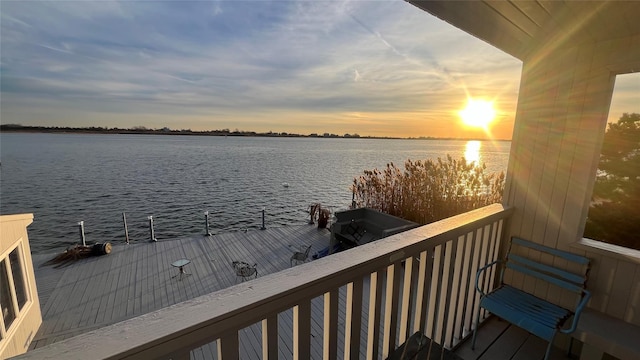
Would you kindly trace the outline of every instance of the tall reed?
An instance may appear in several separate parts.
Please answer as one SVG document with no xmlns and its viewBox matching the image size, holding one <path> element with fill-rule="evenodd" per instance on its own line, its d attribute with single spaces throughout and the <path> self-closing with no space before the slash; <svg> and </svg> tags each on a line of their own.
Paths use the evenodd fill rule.
<svg viewBox="0 0 640 360">
<path fill-rule="evenodd" d="M 365 170 L 364 174 L 354 179 L 352 189 L 357 207 L 368 207 L 422 224 L 426 224 L 497 202 L 501 202 L 505 178 L 504 171 L 497 174 L 485 174 L 486 164 L 478 165 L 474 162 L 469 163 L 463 158 L 456 160 L 447 154 L 446 159 L 405 161 L 404 172 L 391 162 L 382 170 Z"/>
</svg>

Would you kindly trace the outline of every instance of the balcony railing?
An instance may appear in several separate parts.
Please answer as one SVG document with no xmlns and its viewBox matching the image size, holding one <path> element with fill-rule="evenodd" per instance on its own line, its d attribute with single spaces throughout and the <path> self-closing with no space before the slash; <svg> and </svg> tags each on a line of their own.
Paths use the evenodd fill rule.
<svg viewBox="0 0 640 360">
<path fill-rule="evenodd" d="M 158 358 L 189 359 L 193 351 L 203 346 L 216 346 L 218 359 L 239 359 L 247 347 L 259 347 L 264 358 L 291 357 L 295 359 L 324 358 L 384 358 L 415 331 L 421 331 L 438 343 L 449 349 L 462 341 L 472 330 L 479 299 L 474 287 L 476 269 L 496 259 L 499 254 L 504 223 L 511 213 L 511 209 L 495 204 L 418 228 L 238 285 L 41 348 L 26 354 L 26 358 L 38 358 L 43 355 L 53 358 Z M 487 274 L 483 286 L 488 289 L 493 283 L 494 274 Z M 283 326 L 283 313 L 291 314 L 289 326 Z M 312 332 L 312 328 L 321 332 L 320 336 Z M 253 339 L 246 333 L 254 333 Z"/>
</svg>

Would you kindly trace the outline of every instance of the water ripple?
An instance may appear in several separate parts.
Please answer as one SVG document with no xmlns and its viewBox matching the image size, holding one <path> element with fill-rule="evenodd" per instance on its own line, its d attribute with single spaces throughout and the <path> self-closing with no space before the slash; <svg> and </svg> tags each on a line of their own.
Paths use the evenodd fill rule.
<svg viewBox="0 0 640 360">
<path fill-rule="evenodd" d="M 308 221 L 307 209 L 310 204 L 319 202 L 335 211 L 348 208 L 351 200 L 350 186 L 354 177 L 359 176 L 364 169 L 383 168 L 389 161 L 401 165 L 407 159 L 421 159 L 443 157 L 450 154 L 459 159 L 465 152 L 466 141 L 422 141 L 355 139 L 235 138 L 182 136 L 101 135 L 57 134 L 4 134 L 0 135 L 1 152 L 0 183 L 0 210 L 1 214 L 34 213 L 34 222 L 28 228 L 32 251 L 37 252 L 63 248 L 79 241 L 77 221 L 84 221 L 87 242 L 124 241 L 122 212 L 126 212 L 129 235 L 132 241 L 149 241 L 148 215 L 153 215 L 155 235 L 159 240 L 204 232 L 204 210 L 210 211 L 210 228 L 214 233 L 261 228 L 261 208 L 266 207 L 266 226 L 302 225 Z M 510 142 L 494 143 L 482 142 L 480 161 L 486 162 L 489 171 L 506 170 Z"/>
</svg>

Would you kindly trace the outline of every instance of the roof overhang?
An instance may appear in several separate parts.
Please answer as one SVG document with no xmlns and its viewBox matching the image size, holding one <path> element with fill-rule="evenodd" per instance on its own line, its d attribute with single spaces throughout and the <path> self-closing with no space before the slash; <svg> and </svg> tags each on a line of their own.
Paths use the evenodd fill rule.
<svg viewBox="0 0 640 360">
<path fill-rule="evenodd" d="M 628 37 L 640 34 L 640 1 L 550 1 L 546 0 L 530 1 L 424 1 L 406 0 L 412 4 L 445 21 L 523 61 L 543 46 L 553 46 L 564 47 Z"/>
</svg>

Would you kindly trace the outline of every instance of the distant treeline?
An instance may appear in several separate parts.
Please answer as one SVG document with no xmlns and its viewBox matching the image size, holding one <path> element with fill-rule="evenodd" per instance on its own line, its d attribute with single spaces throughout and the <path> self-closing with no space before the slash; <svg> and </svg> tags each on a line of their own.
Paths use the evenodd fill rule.
<svg viewBox="0 0 640 360">
<path fill-rule="evenodd" d="M 27 126 L 19 124 L 2 124 L 0 127 L 0 132 L 25 132 L 48 133 L 79 133 L 102 134 L 138 134 L 161 135 L 186 135 L 209 136 L 240 136 L 263 137 L 300 137 L 323 138 L 355 138 L 378 139 L 402 139 L 398 137 L 378 136 L 362 136 L 356 133 L 339 135 L 332 133 L 312 133 L 307 135 L 283 132 L 274 132 L 270 131 L 261 133 L 253 131 L 232 130 L 228 129 L 196 131 L 189 129 L 185 129 L 177 130 L 166 127 L 158 129 L 150 129 L 143 126 L 136 126 L 131 128 L 83 127 L 67 127 Z M 408 139 L 421 140 L 481 140 L 483 139 L 463 138 L 423 137 L 408 137 Z"/>
<path fill-rule="evenodd" d="M 332 138 L 361 138 L 359 134 L 349 134 L 339 135 L 331 133 L 320 134 L 316 133 L 305 135 L 293 133 L 281 132 L 267 132 L 261 133 L 253 131 L 230 130 L 230 129 L 213 130 L 197 131 L 189 129 L 185 129 L 177 130 L 166 127 L 159 129 L 150 129 L 143 126 L 137 126 L 125 129 L 116 127 L 112 128 L 102 127 L 57 127 L 35 126 L 26 126 L 18 124 L 4 124 L 0 126 L 0 131 L 5 132 L 35 132 L 58 133 L 94 133 L 117 134 L 143 134 L 166 135 L 188 135 L 221 136 L 241 136 L 264 137 L 309 137 Z M 378 138 L 391 139 L 394 137 L 378 137 L 362 136 L 364 138 Z"/>
</svg>

